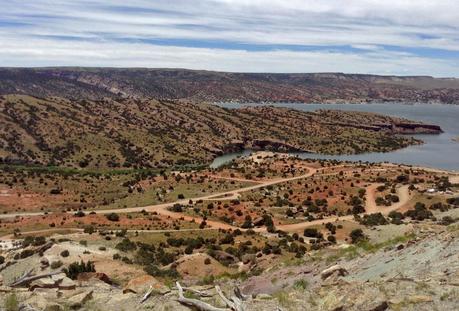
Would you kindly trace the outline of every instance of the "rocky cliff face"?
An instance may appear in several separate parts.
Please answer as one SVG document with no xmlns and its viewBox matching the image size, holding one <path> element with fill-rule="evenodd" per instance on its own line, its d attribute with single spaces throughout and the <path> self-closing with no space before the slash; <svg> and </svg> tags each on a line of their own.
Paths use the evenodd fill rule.
<svg viewBox="0 0 459 311">
<path fill-rule="evenodd" d="M 125 69 L 103 68 L 59 68 L 13 69 L 0 69 L 0 94 L 22 94 L 43 97 L 55 96 L 76 99 L 101 99 L 107 97 L 177 99 L 184 99 L 213 102 L 219 101 L 256 102 L 374 102 L 402 101 L 415 102 L 433 102 L 459 104 L 459 79 L 438 79 L 430 77 L 405 77 L 347 74 L 337 73 L 285 74 L 253 73 L 233 73 L 171 69 Z"/>
</svg>

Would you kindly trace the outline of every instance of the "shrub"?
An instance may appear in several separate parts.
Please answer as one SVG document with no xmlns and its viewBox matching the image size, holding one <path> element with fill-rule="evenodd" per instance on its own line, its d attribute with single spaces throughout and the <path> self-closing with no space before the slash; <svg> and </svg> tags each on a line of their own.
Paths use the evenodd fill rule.
<svg viewBox="0 0 459 311">
<path fill-rule="evenodd" d="M 405 175 L 400 175 L 396 177 L 396 181 L 399 183 L 401 183 L 408 182 L 409 180 L 409 176 Z"/>
<path fill-rule="evenodd" d="M 79 211 L 75 213 L 74 216 L 77 217 L 84 217 L 85 215 L 86 214 L 82 211 Z"/>
<path fill-rule="evenodd" d="M 115 213 L 109 213 L 111 214 L 107 214 L 106 217 L 108 220 L 116 222 L 119 221 L 119 215 Z"/>
<path fill-rule="evenodd" d="M 440 222 L 438 222 L 442 225 L 447 226 L 455 222 L 456 220 L 454 219 L 450 216 L 444 216 Z"/>
<path fill-rule="evenodd" d="M 204 264 L 207 265 L 211 264 L 211 260 L 208 258 L 207 257 L 204 261 Z"/>
<path fill-rule="evenodd" d="M 78 274 L 85 272 L 96 272 L 95 267 L 93 262 L 89 261 L 85 264 L 82 260 L 81 262 L 74 262 L 69 265 L 68 268 L 63 269 L 64 273 L 71 279 L 75 280 L 78 276 Z"/>
<path fill-rule="evenodd" d="M 23 259 L 33 255 L 34 253 L 34 251 L 32 250 L 26 249 L 28 250 L 23 250 L 20 254 L 20 258 Z"/>
<path fill-rule="evenodd" d="M 307 228 L 305 229 L 304 230 L 304 236 L 314 238 L 323 238 L 322 232 L 321 234 L 317 229 L 311 228 Z"/>
<path fill-rule="evenodd" d="M 46 242 L 46 238 L 42 236 L 38 236 L 36 237 L 35 237 L 32 243 L 33 246 L 37 246 L 44 245 Z"/>
<path fill-rule="evenodd" d="M 163 270 L 159 269 L 156 265 L 149 265 L 145 267 L 144 270 L 146 273 L 155 277 L 167 277 L 171 278 L 176 279 L 180 277 L 180 274 L 174 269 Z"/>
<path fill-rule="evenodd" d="M 298 290 L 305 290 L 308 286 L 309 285 L 307 280 L 305 279 L 299 279 L 301 280 L 296 280 L 293 285 L 294 288 Z"/>
<path fill-rule="evenodd" d="M 366 239 L 366 238 L 362 230 L 363 229 L 355 229 L 351 231 L 350 235 L 352 243 L 354 243 L 354 244 L 358 242 Z"/>
<path fill-rule="evenodd" d="M 95 232 L 95 228 L 92 226 L 88 226 L 86 227 L 85 227 L 83 231 L 85 232 L 83 233 L 93 234 Z"/>
<path fill-rule="evenodd" d="M 375 189 L 379 192 L 383 192 L 386 188 L 386 186 L 385 185 L 381 185 L 379 186 Z"/>
<path fill-rule="evenodd" d="M 417 202 L 413 210 L 408 210 L 408 211 L 404 213 L 404 216 L 412 218 L 414 220 L 423 221 L 421 220 L 429 219 L 433 217 L 433 215 L 431 211 L 427 210 L 427 209 L 424 203 Z"/>
<path fill-rule="evenodd" d="M 131 241 L 127 238 L 124 238 L 121 242 L 116 245 L 115 248 L 124 252 L 132 251 L 136 249 L 137 247 L 135 243 Z"/>
<path fill-rule="evenodd" d="M 220 244 L 232 244 L 234 243 L 234 239 L 232 235 L 231 234 L 227 234 L 220 240 Z"/>
<path fill-rule="evenodd" d="M 118 231 L 115 233 L 116 238 L 117 237 L 125 237 L 127 233 L 127 229 L 123 229 Z"/>
<path fill-rule="evenodd" d="M 361 217 L 360 223 L 366 226 L 373 226 L 384 225 L 388 224 L 388 222 L 384 216 L 380 213 L 374 213 L 372 214 L 364 215 L 362 219 Z"/>
<path fill-rule="evenodd" d="M 183 208 L 181 204 L 175 203 L 177 204 L 175 204 L 171 207 L 171 211 L 176 212 L 178 213 L 183 212 Z"/>
<path fill-rule="evenodd" d="M 64 258 L 69 256 L 70 255 L 68 250 L 63 250 L 60 254 L 63 258 L 64 256 Z"/>
<path fill-rule="evenodd" d="M 63 265 L 62 261 L 58 260 L 59 261 L 53 261 L 50 266 L 52 270 L 53 269 L 57 269 L 59 268 Z"/>
</svg>

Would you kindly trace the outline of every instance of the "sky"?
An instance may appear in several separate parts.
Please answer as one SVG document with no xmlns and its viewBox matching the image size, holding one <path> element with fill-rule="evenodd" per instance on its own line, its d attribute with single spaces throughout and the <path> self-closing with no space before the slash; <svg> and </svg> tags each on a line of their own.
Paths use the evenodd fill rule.
<svg viewBox="0 0 459 311">
<path fill-rule="evenodd" d="M 92 0 L 0 0 L 0 66 L 9 67 L 66 66 L 180 68 L 243 72 L 333 72 L 414 75 L 430 75 L 440 77 L 459 77 L 459 0 L 211 0 Z"/>
</svg>

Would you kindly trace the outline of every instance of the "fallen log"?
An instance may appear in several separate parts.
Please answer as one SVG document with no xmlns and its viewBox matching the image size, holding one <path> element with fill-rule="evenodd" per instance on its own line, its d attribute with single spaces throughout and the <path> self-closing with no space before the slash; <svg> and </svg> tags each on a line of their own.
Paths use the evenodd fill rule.
<svg viewBox="0 0 459 311">
<path fill-rule="evenodd" d="M 142 303 L 147 300 L 150 296 L 154 289 L 152 285 L 150 285 L 149 289 L 145 294 L 141 300 L 140 303 Z"/>
<path fill-rule="evenodd" d="M 213 306 L 209 304 L 196 299 L 193 299 L 184 297 L 183 293 L 183 289 L 179 282 L 177 280 L 176 284 L 178 291 L 178 302 L 187 306 L 195 308 L 201 311 L 226 311 L 230 310 L 226 308 L 218 308 Z"/>
<path fill-rule="evenodd" d="M 38 275 L 33 276 L 29 276 L 32 271 L 31 269 L 30 271 L 26 273 L 21 277 L 20 278 L 9 285 L 11 287 L 17 287 L 29 284 L 30 283 L 33 281 L 43 278 L 52 276 L 58 274 L 59 274 L 63 272 L 60 270 L 49 273 Z"/>
<path fill-rule="evenodd" d="M 244 295 L 241 290 L 237 285 L 234 290 L 234 295 L 235 293 L 236 297 L 243 301 L 246 301 L 252 298 L 252 296 L 250 295 Z"/>
<path fill-rule="evenodd" d="M 198 290 L 187 287 L 182 287 L 185 291 L 189 291 L 201 297 L 211 297 L 214 295 L 207 293 L 206 293 L 202 291 L 198 291 Z"/>
<path fill-rule="evenodd" d="M 231 310 L 237 310 L 237 308 L 236 304 L 228 299 L 223 293 L 221 289 L 217 284 L 215 287 L 216 291 L 221 298 L 230 309 L 231 307 Z"/>
</svg>

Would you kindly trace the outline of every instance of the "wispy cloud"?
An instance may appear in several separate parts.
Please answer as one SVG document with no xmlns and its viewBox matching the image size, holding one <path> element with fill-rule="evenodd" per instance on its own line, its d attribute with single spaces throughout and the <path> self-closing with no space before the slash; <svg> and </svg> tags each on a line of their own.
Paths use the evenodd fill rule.
<svg viewBox="0 0 459 311">
<path fill-rule="evenodd" d="M 440 76 L 458 76 L 459 68 L 459 2 L 451 0 L 426 1 L 378 0 L 324 0 L 320 1 L 298 0 L 251 0 L 158 0 L 110 1 L 60 0 L 10 1 L 0 0 L 0 65 L 7 66 L 75 65 L 104 66 L 182 67 L 213 70 L 294 72 L 305 71 L 332 71 L 398 74 L 430 74 Z"/>
</svg>

